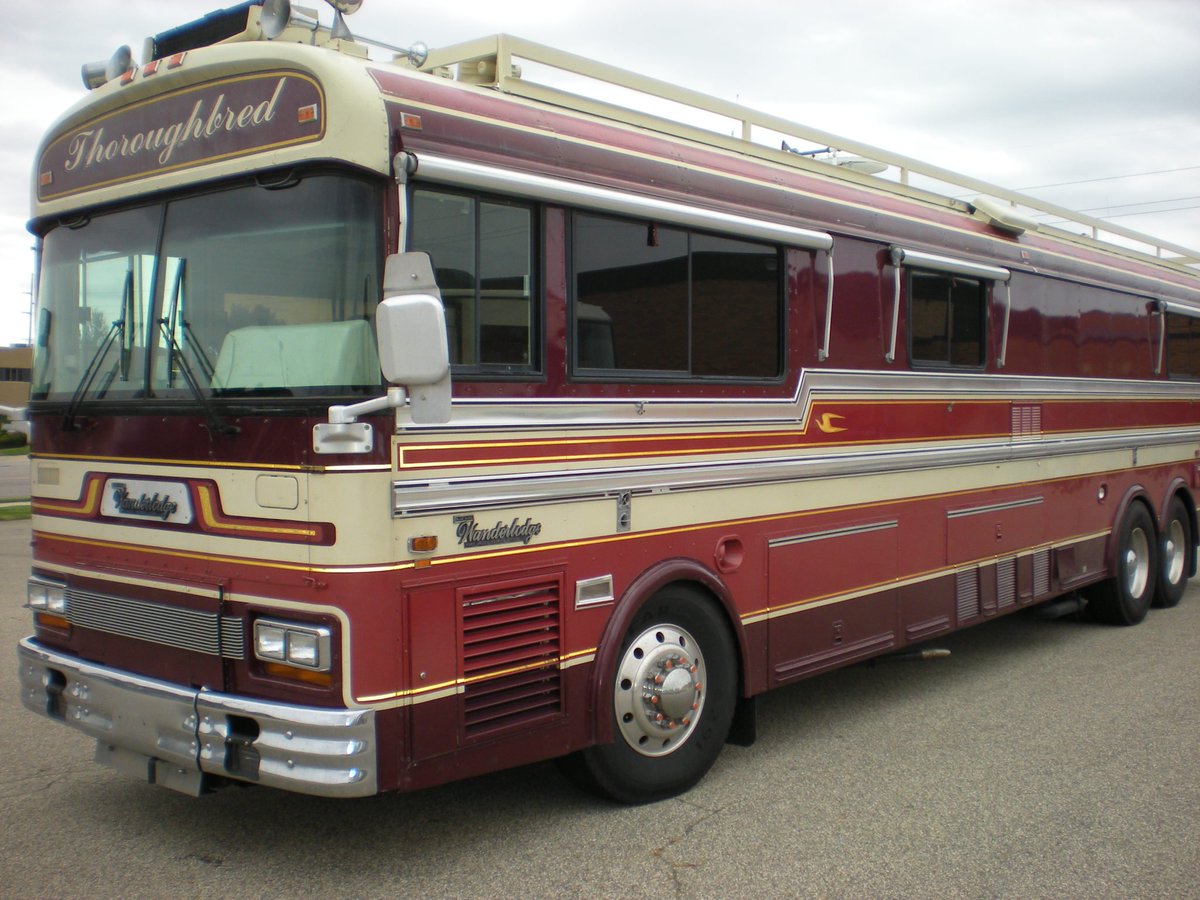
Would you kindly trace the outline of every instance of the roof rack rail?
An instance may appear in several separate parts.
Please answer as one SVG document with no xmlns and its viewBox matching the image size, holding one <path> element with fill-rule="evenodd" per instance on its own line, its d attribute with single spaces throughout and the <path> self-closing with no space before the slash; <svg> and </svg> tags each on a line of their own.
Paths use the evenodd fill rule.
<svg viewBox="0 0 1200 900">
<path fill-rule="evenodd" d="M 449 74 L 457 66 L 457 80 L 495 88 L 499 91 L 644 128 L 886 190 L 940 200 L 977 214 L 998 228 L 1014 233 L 1036 230 L 1073 240 L 1088 239 L 1122 252 L 1151 257 L 1194 274 L 1200 262 L 1200 251 L 1162 240 L 1004 187 L 660 80 L 506 34 L 498 34 L 430 51 L 420 70 Z M 519 60 L 598 83 L 603 94 L 607 85 L 650 100 L 655 112 L 641 112 L 600 97 L 590 97 L 523 78 Z M 966 201 L 912 185 L 912 176 L 928 179 L 967 196 Z M 724 127 L 736 122 L 740 137 L 688 121 L 698 116 L 720 118 Z M 1086 229 L 1083 235 L 1036 221 L 1034 214 L 1050 215 Z M 753 140 L 756 132 L 768 132 L 777 143 L 783 137 L 782 149 Z M 814 145 L 821 150 L 797 152 L 787 145 L 788 140 Z M 884 170 L 895 170 L 895 180 L 866 173 Z M 1135 248 L 1114 241 L 1112 237 L 1135 243 Z M 825 161 L 815 156 L 820 153 L 830 154 Z M 854 165 L 875 162 L 879 166 Z M 838 154 L 853 154 L 847 160 Z"/>
</svg>

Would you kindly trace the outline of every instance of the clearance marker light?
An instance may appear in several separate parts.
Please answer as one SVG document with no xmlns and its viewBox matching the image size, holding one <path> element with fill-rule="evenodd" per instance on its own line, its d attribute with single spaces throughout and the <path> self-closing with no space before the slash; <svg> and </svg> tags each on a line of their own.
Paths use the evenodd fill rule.
<svg viewBox="0 0 1200 900">
<path fill-rule="evenodd" d="M 408 543 L 410 552 L 419 553 L 428 553 L 436 551 L 438 544 L 438 539 L 436 535 L 427 535 L 410 538 Z"/>
<path fill-rule="evenodd" d="M 423 126 L 421 116 L 417 114 L 405 113 L 401 113 L 400 118 L 401 127 L 412 130 L 422 130 Z"/>
<path fill-rule="evenodd" d="M 319 121 L 319 108 L 317 104 L 312 104 L 298 109 L 298 123 L 303 124 L 315 122 Z"/>
</svg>

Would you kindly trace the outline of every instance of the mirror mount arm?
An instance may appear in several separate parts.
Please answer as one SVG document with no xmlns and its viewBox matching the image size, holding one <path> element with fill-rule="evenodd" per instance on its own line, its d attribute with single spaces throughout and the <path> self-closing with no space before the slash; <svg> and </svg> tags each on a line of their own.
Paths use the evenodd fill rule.
<svg viewBox="0 0 1200 900">
<path fill-rule="evenodd" d="M 385 396 L 372 399 L 349 405 L 331 405 L 328 410 L 328 424 L 349 424 L 357 422 L 358 417 L 372 413 L 404 406 L 407 401 L 407 392 L 404 387 L 390 386 Z"/>
<path fill-rule="evenodd" d="M 315 425 L 313 431 L 313 449 L 316 454 L 360 454 L 372 452 L 374 443 L 374 430 L 370 424 L 357 421 L 360 416 L 404 406 L 408 400 L 406 391 L 403 387 L 393 386 L 388 388 L 387 395 L 348 405 L 333 405 L 328 408 L 328 422 Z"/>
</svg>

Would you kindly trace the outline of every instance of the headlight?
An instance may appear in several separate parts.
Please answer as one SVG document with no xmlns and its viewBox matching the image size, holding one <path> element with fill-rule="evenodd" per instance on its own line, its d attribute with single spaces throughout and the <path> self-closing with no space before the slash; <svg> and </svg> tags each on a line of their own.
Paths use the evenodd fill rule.
<svg viewBox="0 0 1200 900">
<path fill-rule="evenodd" d="M 52 581 L 35 576 L 29 579 L 27 585 L 27 606 L 31 609 L 38 612 L 47 612 L 62 616 L 66 615 L 66 600 L 65 593 L 66 587 L 64 583 Z"/>
<path fill-rule="evenodd" d="M 260 619 L 254 623 L 254 652 L 258 659 L 271 662 L 280 662 L 315 671 L 328 671 L 331 666 L 331 630 L 323 626 L 311 626 L 274 620 Z"/>
</svg>

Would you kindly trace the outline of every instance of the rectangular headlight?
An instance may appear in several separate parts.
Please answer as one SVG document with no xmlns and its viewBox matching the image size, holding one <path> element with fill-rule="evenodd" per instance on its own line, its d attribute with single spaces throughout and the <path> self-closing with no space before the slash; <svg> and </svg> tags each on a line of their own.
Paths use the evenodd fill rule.
<svg viewBox="0 0 1200 900">
<path fill-rule="evenodd" d="M 52 581 L 36 576 L 29 579 L 27 583 L 27 606 L 34 611 L 53 613 L 57 615 L 66 615 L 65 583 Z"/>
<path fill-rule="evenodd" d="M 313 626 L 275 620 L 259 619 L 254 624 L 255 654 L 259 660 L 284 662 L 290 665 L 316 671 L 329 671 L 331 664 L 331 629 L 323 626 Z"/>
<path fill-rule="evenodd" d="M 278 661 L 284 661 L 286 653 L 286 631 L 283 627 L 258 620 L 254 625 L 255 654 L 259 659 Z"/>
</svg>

